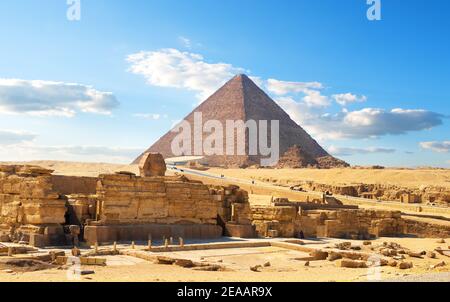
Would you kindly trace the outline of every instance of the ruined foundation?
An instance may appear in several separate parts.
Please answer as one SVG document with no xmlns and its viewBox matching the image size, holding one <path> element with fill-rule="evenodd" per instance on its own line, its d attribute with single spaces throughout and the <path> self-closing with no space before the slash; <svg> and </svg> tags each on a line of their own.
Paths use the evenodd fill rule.
<svg viewBox="0 0 450 302">
<path fill-rule="evenodd" d="M 220 237 L 223 229 L 217 225 L 218 206 L 209 191 L 208 187 L 200 183 L 193 183 L 184 181 L 177 177 L 140 177 L 130 174 L 116 174 L 114 175 L 100 175 L 97 187 L 97 221 L 88 221 L 84 234 L 84 238 L 88 243 L 99 242 L 108 242 L 128 240 L 145 240 L 149 238 L 162 239 L 163 237 L 208 239 Z"/>
<path fill-rule="evenodd" d="M 208 186 L 198 181 L 191 181 L 183 176 L 164 176 L 166 169 L 159 154 L 149 154 L 141 163 L 141 177 L 129 172 L 101 175 L 97 178 L 54 176 L 53 171 L 33 166 L 10 165 L 0 167 L 0 241 L 22 243 L 39 247 L 63 245 L 76 246 L 82 240 L 88 244 L 156 240 L 171 238 L 196 239 L 212 239 L 224 236 L 245 238 L 264 237 L 306 238 L 311 237 L 323 237 L 357 239 L 366 239 L 385 236 L 413 235 L 419 237 L 450 237 L 449 227 L 402 217 L 401 212 L 360 209 L 356 206 L 343 205 L 338 199 L 328 196 L 309 202 L 291 202 L 287 199 L 275 199 L 270 206 L 250 206 L 248 193 L 237 186 Z"/>
</svg>

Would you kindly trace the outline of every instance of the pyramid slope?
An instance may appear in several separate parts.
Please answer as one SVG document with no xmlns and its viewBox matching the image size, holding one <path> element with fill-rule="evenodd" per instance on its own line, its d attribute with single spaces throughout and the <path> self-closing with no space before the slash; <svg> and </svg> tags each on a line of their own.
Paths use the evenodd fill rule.
<svg viewBox="0 0 450 302">
<path fill-rule="evenodd" d="M 291 147 L 295 145 L 301 146 L 302 151 L 306 153 L 313 158 L 333 158 L 301 127 L 294 122 L 287 113 L 250 79 L 245 75 L 237 75 L 190 113 L 184 120 L 188 121 L 192 126 L 194 119 L 194 113 L 201 112 L 203 116 L 203 122 L 210 120 L 218 120 L 224 125 L 227 120 L 241 120 L 245 121 L 252 120 L 266 120 L 270 122 L 272 120 L 279 120 L 280 124 L 280 155 L 283 155 Z M 259 164 L 260 156 L 250 156 L 246 155 L 242 156 L 206 156 L 204 161 L 213 166 L 246 166 L 255 164 Z M 146 151 L 162 153 L 165 158 L 174 157 L 171 148 L 171 143 L 178 133 L 172 132 L 168 132 Z M 248 137 L 246 137 L 246 145 L 248 149 Z M 140 156 L 133 163 L 139 162 Z M 209 134 L 204 134 L 205 139 Z"/>
</svg>

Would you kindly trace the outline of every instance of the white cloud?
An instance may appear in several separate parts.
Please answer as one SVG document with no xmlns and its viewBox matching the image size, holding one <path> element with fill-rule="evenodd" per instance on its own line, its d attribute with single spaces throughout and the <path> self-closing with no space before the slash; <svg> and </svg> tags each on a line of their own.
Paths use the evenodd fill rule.
<svg viewBox="0 0 450 302">
<path fill-rule="evenodd" d="M 17 161 L 18 159 L 31 160 L 55 160 L 72 161 L 95 162 L 128 163 L 138 156 L 146 148 L 129 148 L 100 146 L 72 145 L 52 146 L 38 145 L 32 142 L 24 142 L 6 146 L 0 145 L 0 158 L 4 161 Z"/>
<path fill-rule="evenodd" d="M 366 108 L 356 111 L 349 111 L 345 110 L 337 113 L 328 113 L 319 108 L 314 108 L 308 107 L 304 102 L 296 102 L 293 98 L 287 97 L 276 99 L 276 102 L 290 115 L 293 120 L 303 127 L 314 137 L 320 141 L 353 138 L 370 138 L 388 135 L 404 134 L 408 132 L 426 130 L 442 124 L 444 116 L 440 114 L 420 109 L 414 110 L 398 109 L 388 110 L 373 108 Z"/>
<path fill-rule="evenodd" d="M 249 77 L 258 87 L 263 88 L 265 84 L 264 80 L 260 77 L 256 76 L 249 76 Z"/>
<path fill-rule="evenodd" d="M 133 114 L 133 116 L 145 119 L 152 120 L 160 120 L 162 118 L 168 118 L 168 115 L 164 114 L 164 115 L 159 114 L 147 113 L 135 113 L 137 114 Z"/>
<path fill-rule="evenodd" d="M 222 63 L 207 63 L 201 55 L 187 52 L 182 52 L 176 49 L 163 49 L 158 51 L 143 51 L 128 56 L 127 61 L 131 63 L 130 72 L 144 76 L 148 83 L 153 86 L 178 88 L 182 88 L 197 92 L 197 97 L 203 100 L 207 98 L 228 80 L 235 75 L 246 71 L 241 68 L 235 67 L 230 64 Z"/>
<path fill-rule="evenodd" d="M 446 153 L 450 152 L 450 141 L 431 141 L 429 142 L 421 142 L 420 145 L 423 149 L 426 149 L 431 150 L 435 152 L 442 153 Z"/>
<path fill-rule="evenodd" d="M 392 153 L 396 152 L 396 150 L 391 148 L 373 147 L 364 148 L 346 147 L 339 147 L 331 146 L 327 149 L 332 155 L 337 156 L 351 156 L 357 154 L 363 154 L 384 153 Z"/>
<path fill-rule="evenodd" d="M 267 90 L 270 92 L 280 96 L 292 93 L 297 93 L 301 92 L 306 93 L 306 91 L 310 91 L 312 89 L 322 89 L 323 85 L 318 82 L 294 82 L 282 81 L 274 79 L 268 79 L 266 85 Z"/>
<path fill-rule="evenodd" d="M 343 106 L 347 106 L 348 104 L 355 103 L 360 103 L 365 102 L 367 101 L 367 97 L 363 95 L 359 96 L 351 93 L 347 93 L 343 94 L 336 94 L 331 97 L 340 105 Z"/>
<path fill-rule="evenodd" d="M 330 102 L 328 97 L 326 96 L 321 95 L 320 91 L 312 90 L 305 90 L 306 97 L 303 97 L 303 101 L 307 106 L 312 107 L 326 107 L 330 106 Z"/>
<path fill-rule="evenodd" d="M 181 43 L 182 43 L 184 47 L 189 48 L 193 47 L 192 46 L 192 43 L 190 39 L 182 36 L 179 36 L 178 38 Z"/>
<path fill-rule="evenodd" d="M 7 146 L 21 143 L 29 141 L 31 141 L 36 138 L 36 135 L 31 133 L 19 131 L 5 130 L 0 130 L 0 145 Z"/>
<path fill-rule="evenodd" d="M 0 79 L 0 113 L 9 114 L 26 114 L 38 116 L 59 116 L 72 117 L 78 112 L 87 112 L 101 114 L 110 114 L 112 109 L 120 104 L 112 93 L 99 91 L 90 86 L 78 84 L 37 80 L 5 79 Z"/>
<path fill-rule="evenodd" d="M 367 101 L 367 97 L 363 95 L 359 96 L 351 93 L 337 94 L 330 97 L 322 94 L 324 87 L 321 82 L 291 82 L 272 79 L 265 80 L 255 76 L 250 77 L 260 86 L 276 96 L 276 100 L 282 108 L 286 110 L 296 122 L 307 130 L 312 136 L 320 141 L 332 139 L 367 138 L 389 135 L 404 134 L 408 132 L 429 129 L 442 124 L 443 116 L 437 113 L 419 109 L 414 110 L 402 109 L 395 109 L 391 110 L 372 108 L 366 108 L 352 112 L 344 108 L 341 112 L 333 113 L 324 110 L 331 105 L 331 98 L 343 106 L 351 103 Z M 207 63 L 201 55 L 172 49 L 163 49 L 158 51 L 145 51 L 128 56 L 127 60 L 131 63 L 130 71 L 136 74 L 143 75 L 149 84 L 155 86 L 181 88 L 197 92 L 200 99 L 204 100 L 234 75 L 243 72 L 243 69 L 226 63 Z"/>
</svg>

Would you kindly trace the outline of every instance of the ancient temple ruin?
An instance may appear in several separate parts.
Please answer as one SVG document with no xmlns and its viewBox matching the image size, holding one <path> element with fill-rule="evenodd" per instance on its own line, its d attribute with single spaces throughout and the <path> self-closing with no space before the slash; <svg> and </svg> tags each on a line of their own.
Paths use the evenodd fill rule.
<svg viewBox="0 0 450 302">
<path fill-rule="evenodd" d="M 365 239 L 380 236 L 395 236 L 410 233 L 418 235 L 437 236 L 449 235 L 450 230 L 438 229 L 404 220 L 400 212 L 360 209 L 356 206 L 346 206 L 336 200 L 322 203 L 292 202 L 286 199 L 275 200 L 268 206 L 250 205 L 248 193 L 237 186 L 209 186 L 199 181 L 192 181 L 183 176 L 165 176 L 166 167 L 160 154 L 147 153 L 140 162 L 140 176 L 126 171 L 92 177 L 79 177 L 52 175 L 53 171 L 34 166 L 18 165 L 0 166 L 0 241 L 12 241 L 38 246 L 77 245 L 81 240 L 88 244 L 168 238 L 203 239 L 219 238 L 223 236 L 249 238 L 256 237 L 327 237 Z"/>
</svg>

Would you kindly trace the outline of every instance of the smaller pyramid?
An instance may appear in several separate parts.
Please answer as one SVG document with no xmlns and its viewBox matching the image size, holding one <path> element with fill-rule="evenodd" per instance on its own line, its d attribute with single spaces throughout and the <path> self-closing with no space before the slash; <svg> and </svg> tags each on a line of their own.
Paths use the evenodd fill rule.
<svg viewBox="0 0 450 302">
<path fill-rule="evenodd" d="M 319 165 L 316 159 L 306 152 L 298 145 L 294 145 L 288 149 L 281 157 L 278 163 L 278 168 L 297 168 L 316 167 Z"/>
</svg>

